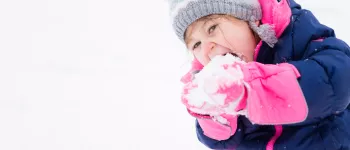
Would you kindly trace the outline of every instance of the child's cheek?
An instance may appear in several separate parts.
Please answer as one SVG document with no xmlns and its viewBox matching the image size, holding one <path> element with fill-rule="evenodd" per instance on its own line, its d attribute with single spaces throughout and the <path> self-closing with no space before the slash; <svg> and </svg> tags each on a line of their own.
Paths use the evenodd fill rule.
<svg viewBox="0 0 350 150">
<path fill-rule="evenodd" d="M 252 62 L 254 59 L 254 53 L 252 52 L 246 52 L 246 54 L 244 54 L 243 58 L 241 58 L 243 61 L 248 62 Z"/>
<path fill-rule="evenodd" d="M 256 45 L 254 39 L 248 38 L 244 38 L 236 40 L 236 50 L 240 56 L 242 60 L 246 62 L 250 62 L 254 60 L 254 53 Z"/>
</svg>

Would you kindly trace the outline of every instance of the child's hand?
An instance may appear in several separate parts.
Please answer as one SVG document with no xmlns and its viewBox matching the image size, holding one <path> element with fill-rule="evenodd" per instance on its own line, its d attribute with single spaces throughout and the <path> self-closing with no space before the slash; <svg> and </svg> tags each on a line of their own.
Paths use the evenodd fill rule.
<svg viewBox="0 0 350 150">
<path fill-rule="evenodd" d="M 288 124 L 301 122 L 306 119 L 308 111 L 307 105 L 297 79 L 300 75 L 294 66 L 286 63 L 278 65 L 266 65 L 255 62 L 246 63 L 229 54 L 224 56 L 220 56 L 215 58 L 197 74 L 193 77 L 195 78 L 186 84 L 182 97 L 182 101 L 186 106 L 189 111 L 200 116 L 208 116 L 212 119 L 223 124 L 229 124 L 228 120 L 222 116 L 227 115 L 235 116 L 240 115 L 245 115 L 252 123 L 269 125 L 278 124 Z"/>
<path fill-rule="evenodd" d="M 237 57 L 235 57 L 230 54 L 228 54 L 224 56 L 217 56 L 198 73 L 191 82 L 188 82 L 184 88 L 184 92 L 182 98 L 184 104 L 186 105 L 190 112 L 203 115 L 207 115 L 211 117 L 215 120 L 223 124 L 228 124 L 227 119 L 221 115 L 226 114 L 236 116 L 245 112 L 242 111 L 246 102 L 242 101 L 245 97 L 246 89 L 244 83 L 244 76 L 239 64 L 246 64 Z"/>
</svg>

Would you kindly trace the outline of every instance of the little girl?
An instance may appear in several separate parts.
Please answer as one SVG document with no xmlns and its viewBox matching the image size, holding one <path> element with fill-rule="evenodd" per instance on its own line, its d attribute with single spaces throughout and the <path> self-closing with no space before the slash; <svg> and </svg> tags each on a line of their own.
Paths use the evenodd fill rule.
<svg viewBox="0 0 350 150">
<path fill-rule="evenodd" d="M 182 101 L 190 114 L 196 118 L 197 136 L 203 144 L 212 149 L 264 149 L 319 150 L 323 149 L 332 150 L 343 150 L 350 149 L 350 116 L 349 112 L 350 92 L 350 48 L 345 42 L 336 38 L 333 30 L 325 25 L 320 24 L 310 11 L 303 9 L 293 0 L 170 0 L 170 8 L 173 25 L 176 34 L 194 56 L 191 71 L 181 79 L 185 83 Z"/>
</svg>

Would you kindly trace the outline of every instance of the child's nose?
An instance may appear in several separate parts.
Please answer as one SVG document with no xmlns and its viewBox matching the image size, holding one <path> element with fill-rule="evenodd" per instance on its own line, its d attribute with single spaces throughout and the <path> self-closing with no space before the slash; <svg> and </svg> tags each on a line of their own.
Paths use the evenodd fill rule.
<svg viewBox="0 0 350 150">
<path fill-rule="evenodd" d="M 205 42 L 203 45 L 206 52 L 211 51 L 213 48 L 214 50 L 215 44 L 214 42 L 213 42 Z"/>
<path fill-rule="evenodd" d="M 204 42 L 206 43 L 202 43 L 204 47 L 203 47 L 205 55 L 207 55 L 211 53 L 211 50 L 212 52 L 215 48 L 216 44 L 212 42 Z"/>
<path fill-rule="evenodd" d="M 212 47 L 211 51 L 208 52 L 207 55 L 210 59 L 212 59 L 216 56 L 219 55 L 223 55 L 231 51 L 227 48 L 218 44 L 215 44 L 213 48 Z"/>
</svg>

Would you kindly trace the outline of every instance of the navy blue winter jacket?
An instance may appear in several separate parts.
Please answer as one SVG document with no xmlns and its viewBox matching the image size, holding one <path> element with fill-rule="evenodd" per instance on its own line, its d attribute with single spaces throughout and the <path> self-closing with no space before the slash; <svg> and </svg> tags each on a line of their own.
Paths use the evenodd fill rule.
<svg viewBox="0 0 350 150">
<path fill-rule="evenodd" d="M 346 150 L 350 149 L 350 108 L 349 104 L 350 100 L 350 47 L 343 41 L 336 38 L 333 29 L 321 24 L 310 11 L 303 9 L 294 0 L 290 0 L 290 6 L 292 11 L 292 15 L 290 23 L 281 36 L 274 48 L 271 48 L 264 42 L 257 57 L 257 62 L 265 64 L 274 64 L 286 62 L 292 64 L 297 68 L 301 75 L 299 82 L 307 102 L 309 109 L 309 113 L 307 119 L 301 123 L 290 125 L 284 125 L 282 134 L 277 140 L 274 145 L 274 150 Z M 213 140 L 204 135 L 203 131 L 196 121 L 197 134 L 199 141 L 212 149 L 231 149 L 234 147 L 238 150 L 263 150 L 274 135 L 276 131 L 274 126 L 266 126 L 254 125 L 244 116 L 238 117 L 238 125 L 237 132 L 233 136 L 226 140 L 222 141 Z"/>
</svg>

